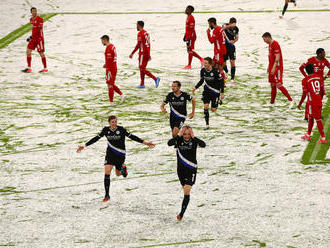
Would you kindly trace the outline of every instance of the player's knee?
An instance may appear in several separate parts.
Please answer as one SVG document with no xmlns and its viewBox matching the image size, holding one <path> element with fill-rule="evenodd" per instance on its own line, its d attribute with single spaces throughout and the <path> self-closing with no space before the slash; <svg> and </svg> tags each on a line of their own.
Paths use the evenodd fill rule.
<svg viewBox="0 0 330 248">
<path fill-rule="evenodd" d="M 218 109 L 215 108 L 211 108 L 211 111 L 214 112 Z"/>
<path fill-rule="evenodd" d="M 231 66 L 234 67 L 235 65 L 235 60 L 231 60 Z"/>
<path fill-rule="evenodd" d="M 121 171 L 117 169 L 116 170 L 116 176 L 120 176 L 121 175 Z"/>
</svg>

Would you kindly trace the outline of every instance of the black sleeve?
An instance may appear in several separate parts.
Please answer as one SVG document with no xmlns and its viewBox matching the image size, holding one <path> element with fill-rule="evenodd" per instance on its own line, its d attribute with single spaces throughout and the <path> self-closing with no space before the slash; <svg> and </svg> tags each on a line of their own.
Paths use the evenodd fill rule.
<svg viewBox="0 0 330 248">
<path fill-rule="evenodd" d="M 168 146 L 173 146 L 177 144 L 178 138 L 179 137 L 175 137 L 171 139 L 168 141 Z"/>
<path fill-rule="evenodd" d="M 197 138 L 198 137 L 194 137 L 194 141 L 198 144 L 198 146 L 203 148 L 206 147 L 206 143 L 202 140 Z"/>
<path fill-rule="evenodd" d="M 163 104 L 166 104 L 170 102 L 170 99 L 169 94 L 168 94 L 163 102 L 165 103 Z"/>
<path fill-rule="evenodd" d="M 193 98 L 190 94 L 186 93 L 186 100 L 191 101 Z"/>
<path fill-rule="evenodd" d="M 198 89 L 204 82 L 203 70 L 201 70 L 200 75 L 200 81 L 196 84 L 195 88 Z"/>
<path fill-rule="evenodd" d="M 87 146 L 91 145 L 96 142 L 102 137 L 105 135 L 106 131 L 106 127 L 104 127 L 100 133 L 96 136 L 88 141 L 85 145 Z"/>
<path fill-rule="evenodd" d="M 143 143 L 143 140 L 127 131 L 128 130 L 124 129 L 125 131 L 125 136 L 129 138 L 134 141 L 141 143 Z"/>
<path fill-rule="evenodd" d="M 224 93 L 224 81 L 219 71 L 217 69 L 216 72 L 216 77 L 215 77 L 217 81 L 218 79 L 220 86 L 220 92 L 223 93 Z"/>
</svg>

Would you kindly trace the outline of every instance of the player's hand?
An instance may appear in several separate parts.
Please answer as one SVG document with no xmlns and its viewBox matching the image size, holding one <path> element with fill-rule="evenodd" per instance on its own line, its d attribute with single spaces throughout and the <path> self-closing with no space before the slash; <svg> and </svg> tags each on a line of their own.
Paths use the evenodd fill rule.
<svg viewBox="0 0 330 248">
<path fill-rule="evenodd" d="M 273 67 L 271 71 L 271 75 L 274 75 L 275 73 L 275 67 Z"/>
<path fill-rule="evenodd" d="M 193 96 L 194 95 L 196 90 L 196 88 L 193 88 L 192 91 Z"/>
<path fill-rule="evenodd" d="M 148 141 L 144 141 L 143 144 L 144 144 L 151 148 L 155 147 L 155 144 L 151 143 L 153 142 Z"/>
<path fill-rule="evenodd" d="M 163 110 L 162 108 L 162 113 L 166 114 L 167 112 L 168 111 L 164 108 Z"/>
<path fill-rule="evenodd" d="M 300 104 L 296 107 L 300 110 L 301 110 L 301 106 Z"/>
<path fill-rule="evenodd" d="M 224 93 L 221 93 L 220 97 L 222 98 L 220 99 L 224 99 L 225 97 Z"/>
<path fill-rule="evenodd" d="M 148 61 L 151 61 L 151 57 L 150 55 Z"/>
<path fill-rule="evenodd" d="M 210 28 L 209 28 L 205 31 L 208 33 L 210 33 Z"/>
<path fill-rule="evenodd" d="M 195 137 L 193 131 L 191 127 L 189 129 L 191 137 L 192 138 L 194 138 Z"/>
<path fill-rule="evenodd" d="M 194 116 L 194 112 L 192 112 L 189 114 L 189 118 L 192 119 Z"/>
<path fill-rule="evenodd" d="M 236 42 L 233 40 L 231 40 L 230 43 L 233 44 Z"/>
<path fill-rule="evenodd" d="M 78 153 L 79 153 L 86 147 L 84 146 L 78 146 L 77 150 L 75 151 Z"/>
<path fill-rule="evenodd" d="M 106 65 L 104 63 L 103 68 L 106 68 Z"/>
<path fill-rule="evenodd" d="M 130 60 L 131 59 L 133 58 L 133 54 L 131 53 L 129 56 Z"/>
</svg>

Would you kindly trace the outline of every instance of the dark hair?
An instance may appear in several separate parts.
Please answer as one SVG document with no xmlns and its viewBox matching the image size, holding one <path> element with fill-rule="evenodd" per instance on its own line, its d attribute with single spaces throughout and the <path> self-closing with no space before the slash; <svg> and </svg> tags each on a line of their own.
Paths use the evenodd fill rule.
<svg viewBox="0 0 330 248">
<path fill-rule="evenodd" d="M 314 72 L 313 64 L 309 63 L 305 66 L 305 69 L 308 75 L 315 73 Z"/>
<path fill-rule="evenodd" d="M 213 65 L 212 64 L 213 62 L 212 58 L 208 57 L 206 57 L 203 59 L 209 62 L 209 64 Z"/>
<path fill-rule="evenodd" d="M 190 5 L 187 6 L 187 7 L 191 12 L 192 14 L 194 11 L 194 7 Z"/>
<path fill-rule="evenodd" d="M 269 32 L 265 32 L 262 36 L 264 38 L 272 38 L 271 34 Z"/>
<path fill-rule="evenodd" d="M 137 24 L 143 28 L 144 26 L 144 22 L 142 21 L 137 21 Z"/>
<path fill-rule="evenodd" d="M 176 83 L 178 87 L 181 87 L 181 83 L 179 81 L 176 80 L 172 82 L 175 83 Z"/>
<path fill-rule="evenodd" d="M 110 117 L 109 115 L 108 122 L 109 122 L 114 119 L 118 119 L 117 118 L 115 115 L 111 115 Z"/>
<path fill-rule="evenodd" d="M 37 10 L 36 7 L 31 7 L 30 11 L 31 13 L 33 9 Z"/>
<path fill-rule="evenodd" d="M 100 38 L 103 40 L 109 41 L 109 36 L 108 35 L 104 35 Z"/>
<path fill-rule="evenodd" d="M 213 18 L 209 18 L 208 21 L 209 22 L 215 24 L 216 24 L 216 18 L 212 17 Z"/>
<path fill-rule="evenodd" d="M 316 51 L 317 56 L 318 55 L 326 51 L 322 48 L 318 48 Z"/>
<path fill-rule="evenodd" d="M 237 23 L 237 22 L 236 18 L 232 17 L 231 19 L 230 17 L 229 23 Z"/>
</svg>

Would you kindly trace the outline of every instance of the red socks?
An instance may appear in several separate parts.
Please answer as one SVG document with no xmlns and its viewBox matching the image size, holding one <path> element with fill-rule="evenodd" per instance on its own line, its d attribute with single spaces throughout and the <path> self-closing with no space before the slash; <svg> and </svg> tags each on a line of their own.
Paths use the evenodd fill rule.
<svg viewBox="0 0 330 248">
<path fill-rule="evenodd" d="M 32 57 L 31 56 L 27 56 L 27 60 L 28 68 L 31 68 L 31 63 Z"/>
<path fill-rule="evenodd" d="M 282 93 L 287 97 L 289 101 L 292 101 L 292 99 L 286 88 L 284 86 L 280 86 L 282 87 L 279 87 L 279 91 L 280 89 Z"/>
<path fill-rule="evenodd" d="M 156 80 L 156 77 L 149 71 L 144 68 L 140 68 L 141 86 L 142 85 L 144 85 L 144 81 L 145 75 L 146 75 L 154 80 Z"/>
<path fill-rule="evenodd" d="M 193 52 L 191 51 L 189 51 L 188 54 L 188 65 L 191 65 L 193 56 Z"/>
<path fill-rule="evenodd" d="M 309 118 L 308 127 L 308 135 L 312 135 L 311 134 L 313 128 L 314 122 L 314 118 Z"/>
<path fill-rule="evenodd" d="M 119 88 L 115 85 L 113 85 L 113 87 L 114 91 L 120 95 L 122 95 L 123 94 Z"/>
<path fill-rule="evenodd" d="M 109 101 L 112 102 L 113 102 L 114 92 L 114 87 L 110 87 L 112 88 L 108 88 Z"/>
<path fill-rule="evenodd" d="M 322 138 L 325 137 L 324 129 L 323 124 L 321 119 L 320 119 L 316 120 L 316 121 L 318 128 L 320 134 Z"/>
<path fill-rule="evenodd" d="M 41 60 L 42 58 L 42 62 L 45 69 L 47 68 L 46 59 L 46 57 L 42 57 Z"/>
<path fill-rule="evenodd" d="M 271 99 L 270 103 L 273 104 L 274 104 L 277 92 L 277 90 L 276 86 L 272 86 L 271 89 Z"/>
</svg>

